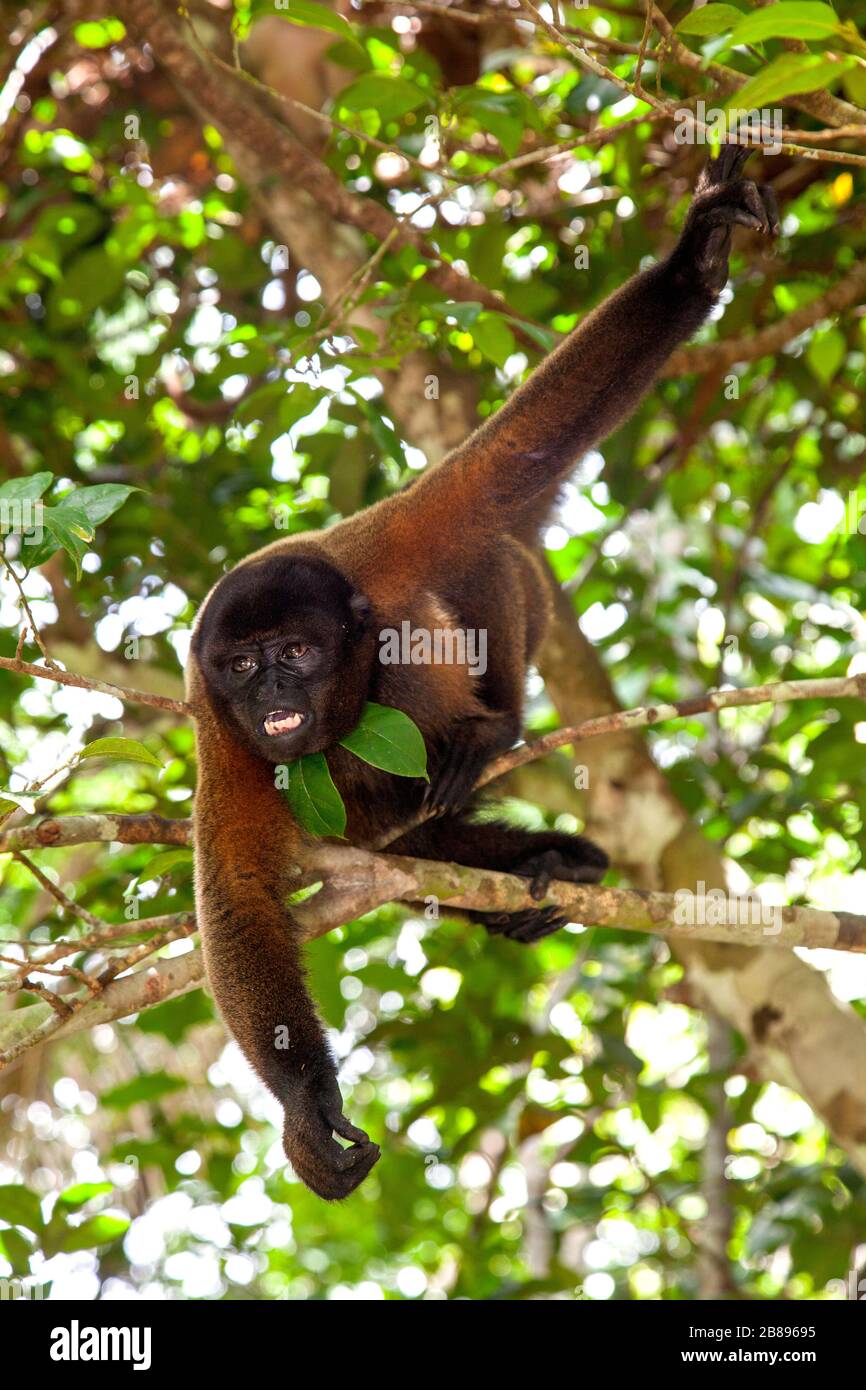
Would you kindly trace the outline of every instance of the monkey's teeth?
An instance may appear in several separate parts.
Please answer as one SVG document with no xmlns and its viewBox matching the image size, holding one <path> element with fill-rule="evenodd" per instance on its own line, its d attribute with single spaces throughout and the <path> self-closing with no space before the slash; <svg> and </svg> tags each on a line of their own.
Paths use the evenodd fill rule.
<svg viewBox="0 0 866 1390">
<path fill-rule="evenodd" d="M 267 735 L 274 736 L 289 732 L 299 727 L 303 721 L 304 717 L 301 713 L 294 711 L 274 711 L 264 718 L 264 730 Z"/>
</svg>

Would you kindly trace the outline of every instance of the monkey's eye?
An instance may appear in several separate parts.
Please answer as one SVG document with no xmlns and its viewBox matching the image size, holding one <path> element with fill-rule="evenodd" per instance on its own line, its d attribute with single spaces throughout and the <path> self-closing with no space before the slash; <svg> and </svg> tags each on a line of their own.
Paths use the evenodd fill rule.
<svg viewBox="0 0 866 1390">
<path fill-rule="evenodd" d="M 231 660 L 231 668 L 234 672 L 241 673 L 247 673 L 255 669 L 258 665 L 257 659 L 249 655 L 238 655 Z"/>
<path fill-rule="evenodd" d="M 305 655 L 309 650 L 309 646 L 302 643 L 291 643 L 284 648 L 281 653 L 281 659 L 286 660 L 295 660 Z"/>
</svg>

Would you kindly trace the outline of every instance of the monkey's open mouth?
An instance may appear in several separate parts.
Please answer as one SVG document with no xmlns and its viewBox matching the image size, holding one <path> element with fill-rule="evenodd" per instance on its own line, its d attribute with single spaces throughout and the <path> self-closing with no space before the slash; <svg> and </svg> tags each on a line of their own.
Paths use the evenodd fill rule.
<svg viewBox="0 0 866 1390">
<path fill-rule="evenodd" d="M 279 709 L 270 712 L 264 717 L 263 726 L 265 734 L 269 736 L 279 736 L 297 730 L 305 720 L 306 716 L 301 712 L 285 709 Z"/>
</svg>

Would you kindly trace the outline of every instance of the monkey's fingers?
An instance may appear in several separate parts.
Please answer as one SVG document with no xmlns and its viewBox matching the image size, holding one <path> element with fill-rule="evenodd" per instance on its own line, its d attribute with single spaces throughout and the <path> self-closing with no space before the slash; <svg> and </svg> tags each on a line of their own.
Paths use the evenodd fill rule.
<svg viewBox="0 0 866 1390">
<path fill-rule="evenodd" d="M 726 143 L 722 145 L 718 156 L 708 161 L 698 180 L 696 192 L 700 192 L 708 188 L 728 183 L 739 178 L 746 161 L 754 150 L 752 146 L 735 143 Z"/>
<path fill-rule="evenodd" d="M 485 923 L 488 931 L 491 935 L 501 935 L 522 944 L 531 944 L 559 930 L 566 925 L 568 918 L 557 906 L 541 909 L 531 909 L 491 916 Z"/>
<path fill-rule="evenodd" d="M 778 226 L 778 212 L 774 205 L 770 206 L 756 184 L 750 180 L 741 180 L 720 186 L 707 191 L 692 206 L 692 219 L 696 226 L 712 227 L 737 222 L 766 234 L 771 232 L 771 212 Z"/>
<path fill-rule="evenodd" d="M 317 1195 L 326 1200 L 339 1200 L 348 1196 L 365 1178 L 380 1156 L 379 1146 L 368 1141 L 343 1148 L 334 1140 L 321 1117 L 317 1116 L 315 1125 L 305 1126 L 302 1131 L 286 1129 L 284 1133 L 284 1150 L 298 1177 Z"/>
<path fill-rule="evenodd" d="M 489 761 L 489 754 L 484 750 L 473 746 L 471 740 L 456 736 L 426 789 L 423 801 L 424 810 L 439 815 L 458 810 L 465 806 L 472 794 L 477 781 Z"/>
<path fill-rule="evenodd" d="M 553 880 L 582 884 L 594 884 L 600 882 L 608 866 L 608 856 L 597 846 L 582 837 L 575 836 L 567 848 L 553 848 L 539 852 L 515 866 L 513 872 L 531 879 L 530 894 L 537 902 L 544 898 Z"/>
<path fill-rule="evenodd" d="M 332 1131 L 353 1144 L 360 1145 L 367 1145 L 371 1143 L 368 1135 L 361 1129 L 353 1125 L 339 1109 L 330 1108 L 322 1112 Z"/>
<path fill-rule="evenodd" d="M 780 218 L 776 196 L 772 187 L 768 184 L 759 185 L 759 192 L 764 205 L 771 235 L 778 236 L 780 232 Z"/>
</svg>

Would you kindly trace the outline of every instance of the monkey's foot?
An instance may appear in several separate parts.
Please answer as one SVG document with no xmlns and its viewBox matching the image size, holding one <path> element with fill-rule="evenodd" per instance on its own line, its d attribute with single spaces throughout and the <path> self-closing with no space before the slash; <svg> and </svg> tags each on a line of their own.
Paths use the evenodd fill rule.
<svg viewBox="0 0 866 1390">
<path fill-rule="evenodd" d="M 342 1112 L 342 1099 L 333 1073 L 306 1075 L 297 1080 L 283 1099 L 285 1113 L 284 1150 L 298 1177 L 317 1195 L 327 1200 L 338 1200 L 346 1197 L 361 1183 L 378 1160 L 381 1150 L 363 1131 L 351 1124 Z M 351 1143 L 345 1149 L 333 1139 L 334 1132 Z"/>
<path fill-rule="evenodd" d="M 598 883 L 603 877 L 609 862 L 607 854 L 592 842 L 580 836 L 560 835 L 555 845 L 537 851 L 513 865 L 511 872 L 531 879 L 530 894 L 536 900 L 540 900 L 546 895 L 551 881 L 558 879 L 566 882 L 589 884 Z"/>
<path fill-rule="evenodd" d="M 532 944 L 561 929 L 570 919 L 557 907 L 531 909 L 485 916 L 485 925 L 490 935 L 501 936 L 525 944 Z"/>
</svg>

